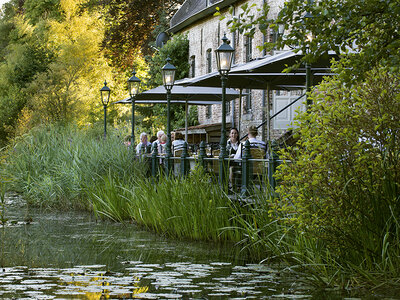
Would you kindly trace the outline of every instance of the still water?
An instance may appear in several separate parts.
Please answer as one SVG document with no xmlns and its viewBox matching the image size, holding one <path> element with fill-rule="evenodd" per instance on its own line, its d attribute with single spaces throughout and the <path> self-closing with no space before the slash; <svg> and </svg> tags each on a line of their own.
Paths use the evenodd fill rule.
<svg viewBox="0 0 400 300">
<path fill-rule="evenodd" d="M 157 235 L 139 228 L 133 224 L 120 224 L 95 220 L 91 214 L 71 212 L 48 212 L 30 208 L 17 196 L 8 196 L 6 215 L 9 225 L 0 227 L 0 298 L 33 299 L 129 299 L 133 298 L 148 299 L 345 299 L 351 295 L 332 291 L 318 291 L 302 282 L 301 278 L 281 267 L 247 263 L 239 258 L 240 254 L 236 247 L 186 241 L 178 241 Z M 380 297 L 370 295 L 367 299 L 380 299 Z"/>
</svg>

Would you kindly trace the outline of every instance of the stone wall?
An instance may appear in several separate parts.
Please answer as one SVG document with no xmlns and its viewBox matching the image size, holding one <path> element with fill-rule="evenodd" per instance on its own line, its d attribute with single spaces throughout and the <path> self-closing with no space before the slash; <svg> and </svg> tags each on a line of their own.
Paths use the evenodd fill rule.
<svg viewBox="0 0 400 300">
<path fill-rule="evenodd" d="M 228 38 L 231 42 L 231 46 L 235 49 L 235 63 L 242 63 L 246 62 L 246 41 L 247 37 L 237 32 L 231 33 L 227 26 L 227 21 L 232 17 L 227 8 L 220 12 L 226 18 L 222 20 L 217 16 L 209 15 L 191 24 L 185 28 L 180 32 L 188 35 L 189 43 L 189 57 L 191 62 L 194 58 L 195 68 L 194 76 L 198 76 L 208 73 L 208 65 L 207 54 L 211 48 L 211 67 L 212 71 L 217 71 L 217 66 L 215 58 L 215 51 L 222 43 L 221 39 L 225 33 Z M 250 93 L 252 98 L 251 105 L 251 109 L 246 110 L 246 97 L 242 97 L 242 117 L 239 123 L 239 105 L 240 101 L 236 99 L 230 109 L 226 120 L 229 125 L 233 121 L 233 127 L 240 127 L 240 131 L 241 136 L 245 133 L 248 126 L 253 125 L 259 126 L 265 118 L 267 111 L 266 104 L 266 92 L 259 90 L 254 90 Z M 212 105 L 211 110 L 211 115 L 207 116 L 207 106 L 198 106 L 200 124 L 221 123 L 221 105 Z M 266 53 L 256 48 L 269 40 L 269 36 L 265 37 L 258 29 L 252 41 L 252 59 L 263 57 Z M 252 9 L 256 15 L 262 13 L 257 11 L 257 8 L 261 8 L 265 0 L 251 0 L 247 1 L 237 1 L 232 5 L 235 16 L 242 11 L 240 7 L 243 3 L 256 4 Z M 269 3 L 270 7 L 269 18 L 275 18 L 283 4 L 284 0 L 277 0 Z M 284 131 L 279 130 L 271 132 L 271 136 L 277 137 Z M 265 139 L 266 131 L 259 129 L 259 137 Z M 261 136 L 264 132 L 264 137 Z"/>
</svg>

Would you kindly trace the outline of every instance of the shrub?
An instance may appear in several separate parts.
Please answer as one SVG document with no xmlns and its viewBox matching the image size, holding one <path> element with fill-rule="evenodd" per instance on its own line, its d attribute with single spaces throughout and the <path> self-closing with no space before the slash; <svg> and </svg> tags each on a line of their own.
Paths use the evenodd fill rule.
<svg viewBox="0 0 400 300">
<path fill-rule="evenodd" d="M 311 97 L 314 103 L 310 110 L 297 118 L 297 132 L 299 139 L 296 145 L 281 152 L 281 159 L 290 160 L 281 165 L 276 175 L 280 183 L 278 190 L 281 198 L 274 204 L 274 211 L 285 217 L 311 237 L 323 241 L 331 253 L 344 261 L 363 265 L 369 268 L 374 268 L 376 263 L 380 264 L 390 257 L 398 257 L 400 246 L 398 217 L 400 213 L 399 197 L 400 185 L 400 142 L 400 76 L 382 68 L 377 68 L 367 74 L 364 82 L 349 82 L 348 78 L 339 76 L 321 84 Z"/>
</svg>

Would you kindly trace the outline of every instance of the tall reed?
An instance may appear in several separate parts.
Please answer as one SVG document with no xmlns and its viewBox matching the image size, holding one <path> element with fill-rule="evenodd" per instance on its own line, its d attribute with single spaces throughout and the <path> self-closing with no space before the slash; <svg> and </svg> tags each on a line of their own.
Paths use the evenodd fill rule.
<svg viewBox="0 0 400 300">
<path fill-rule="evenodd" d="M 239 225 L 232 217 L 232 208 L 236 206 L 221 190 L 219 186 L 211 184 L 211 178 L 198 168 L 185 178 L 166 177 L 161 174 L 156 184 L 153 179 L 135 176 L 133 185 L 120 185 L 117 178 L 113 177 L 105 180 L 112 183 L 113 189 L 104 189 L 98 186 L 92 197 L 93 205 L 99 213 L 120 221 L 127 216 L 136 222 L 158 232 L 177 237 L 195 239 L 219 241 L 240 241 L 242 233 L 238 230 L 223 230 L 228 227 L 235 228 Z"/>
<path fill-rule="evenodd" d="M 10 188 L 23 193 L 25 198 L 31 203 L 40 206 L 66 208 L 72 207 L 89 209 L 90 202 L 87 200 L 85 188 L 94 184 L 103 176 L 107 176 L 109 172 L 116 173 L 122 178 L 132 174 L 135 169 L 143 169 L 132 161 L 132 155 L 119 136 L 111 132 L 105 139 L 92 133 L 90 129 L 80 130 L 72 126 L 47 125 L 36 128 L 25 135 L 16 139 L 14 143 L 7 149 L 7 159 L 4 165 L 4 172 L 13 179 Z"/>
</svg>

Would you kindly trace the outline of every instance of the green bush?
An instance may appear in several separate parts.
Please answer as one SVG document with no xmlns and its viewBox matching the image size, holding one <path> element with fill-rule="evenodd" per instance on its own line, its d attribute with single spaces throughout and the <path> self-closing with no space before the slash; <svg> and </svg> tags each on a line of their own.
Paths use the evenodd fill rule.
<svg viewBox="0 0 400 300">
<path fill-rule="evenodd" d="M 280 183 L 278 190 L 280 197 L 271 211 L 285 218 L 310 238 L 321 241 L 338 261 L 373 270 L 379 269 L 389 274 L 398 274 L 399 266 L 400 242 L 398 218 L 400 214 L 399 196 L 400 186 L 400 76 L 382 68 L 377 68 L 367 74 L 364 82 L 351 82 L 347 78 L 339 76 L 321 84 L 311 97 L 314 103 L 308 112 L 300 115 L 297 120 L 297 134 L 299 139 L 296 145 L 280 152 L 281 158 L 287 161 L 280 166 L 276 176 Z"/>
</svg>

